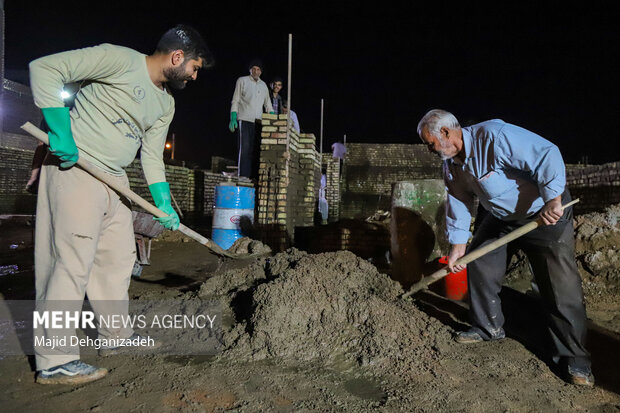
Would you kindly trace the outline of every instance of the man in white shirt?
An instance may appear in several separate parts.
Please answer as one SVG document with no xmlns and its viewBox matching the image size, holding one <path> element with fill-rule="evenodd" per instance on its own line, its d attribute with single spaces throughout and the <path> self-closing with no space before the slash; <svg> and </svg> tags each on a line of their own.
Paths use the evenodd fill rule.
<svg viewBox="0 0 620 413">
<path fill-rule="evenodd" d="M 263 66 L 260 61 L 255 60 L 250 63 L 249 69 L 250 75 L 238 78 L 232 100 L 229 129 L 232 133 L 238 128 L 238 176 L 248 177 L 252 177 L 252 164 L 255 140 L 255 121 L 262 118 L 263 108 L 270 113 L 274 112 L 266 84 L 260 78 Z"/>
</svg>

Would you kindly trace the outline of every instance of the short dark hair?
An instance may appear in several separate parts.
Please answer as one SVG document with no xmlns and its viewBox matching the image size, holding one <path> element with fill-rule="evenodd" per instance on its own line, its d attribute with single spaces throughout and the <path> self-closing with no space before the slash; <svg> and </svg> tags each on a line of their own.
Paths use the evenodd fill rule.
<svg viewBox="0 0 620 413">
<path fill-rule="evenodd" d="M 187 25 L 179 24 L 168 30 L 160 39 L 156 49 L 156 53 L 163 53 L 167 54 L 176 50 L 182 50 L 188 59 L 192 59 L 203 58 L 203 67 L 208 67 L 214 65 L 214 59 L 204 40 L 198 31 L 192 27 Z"/>
</svg>

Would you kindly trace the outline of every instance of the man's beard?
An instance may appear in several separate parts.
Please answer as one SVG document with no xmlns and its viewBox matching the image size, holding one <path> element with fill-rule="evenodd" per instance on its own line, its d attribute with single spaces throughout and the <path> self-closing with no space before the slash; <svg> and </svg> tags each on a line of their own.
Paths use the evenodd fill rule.
<svg viewBox="0 0 620 413">
<path fill-rule="evenodd" d="M 192 76 L 188 76 L 185 71 L 185 64 L 179 67 L 173 68 L 169 68 L 164 71 L 164 75 L 167 79 L 167 83 L 171 88 L 179 90 L 186 88 L 187 82 L 188 81 L 192 80 Z"/>
<path fill-rule="evenodd" d="M 450 149 L 452 149 L 450 145 L 447 141 L 440 137 L 438 137 L 438 138 L 441 148 L 438 154 L 442 160 L 445 160 L 453 158 L 453 156 L 450 156 L 446 155 L 444 151 L 446 151 Z"/>
</svg>

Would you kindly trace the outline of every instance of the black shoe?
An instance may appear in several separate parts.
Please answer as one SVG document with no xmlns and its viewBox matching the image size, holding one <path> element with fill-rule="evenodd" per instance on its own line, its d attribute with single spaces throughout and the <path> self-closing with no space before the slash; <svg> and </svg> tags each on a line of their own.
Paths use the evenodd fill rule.
<svg viewBox="0 0 620 413">
<path fill-rule="evenodd" d="M 577 385 L 588 387 L 593 387 L 595 383 L 595 380 L 590 368 L 579 368 L 568 366 L 568 372 L 567 370 L 568 378 L 568 382 L 572 384 Z"/>
<path fill-rule="evenodd" d="M 481 342 L 486 341 L 500 340 L 505 338 L 505 332 L 502 328 L 489 340 L 484 339 L 476 330 L 470 328 L 470 330 L 462 332 L 457 333 L 455 337 L 455 341 L 462 344 L 468 344 Z"/>
</svg>

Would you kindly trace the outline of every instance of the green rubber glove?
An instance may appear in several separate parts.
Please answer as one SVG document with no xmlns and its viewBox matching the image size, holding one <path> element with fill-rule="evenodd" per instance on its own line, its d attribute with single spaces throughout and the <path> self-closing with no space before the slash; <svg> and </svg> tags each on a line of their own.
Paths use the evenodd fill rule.
<svg viewBox="0 0 620 413">
<path fill-rule="evenodd" d="M 77 162 L 79 156 L 77 147 L 73 138 L 71 128 L 71 122 L 69 113 L 70 109 L 66 107 L 54 107 L 50 108 L 43 108 L 42 112 L 46 122 L 50 130 L 48 134 L 49 140 L 50 152 L 57 156 L 62 161 L 60 165 L 63 168 L 69 168 Z"/>
<path fill-rule="evenodd" d="M 274 113 L 276 112 L 273 111 L 269 112 L 269 114 L 276 114 Z"/>
<path fill-rule="evenodd" d="M 237 112 L 231 112 L 231 114 L 229 126 L 229 130 L 233 133 L 238 126 L 237 117 Z"/>
<path fill-rule="evenodd" d="M 169 183 L 165 182 L 160 182 L 149 185 L 149 189 L 151 193 L 156 206 L 169 216 L 162 218 L 156 217 L 152 218 L 156 220 L 167 229 L 176 230 L 179 228 L 180 224 L 179 216 L 173 208 L 171 202 L 171 197 Z"/>
</svg>

